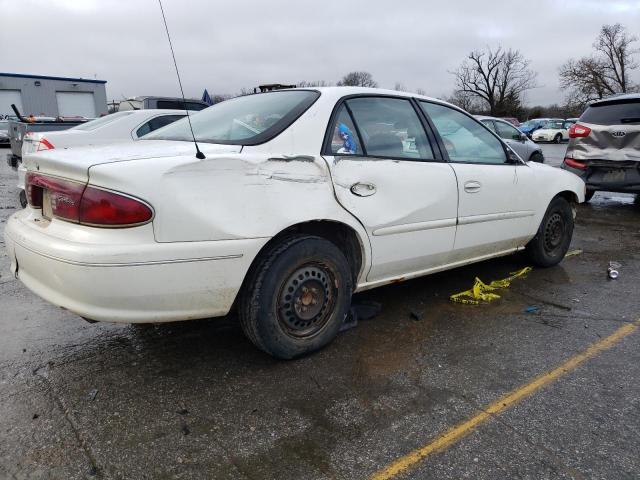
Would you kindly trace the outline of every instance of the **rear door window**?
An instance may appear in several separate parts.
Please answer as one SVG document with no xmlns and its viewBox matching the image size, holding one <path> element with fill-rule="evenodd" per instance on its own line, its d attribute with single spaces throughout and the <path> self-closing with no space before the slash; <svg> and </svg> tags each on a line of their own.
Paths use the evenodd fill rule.
<svg viewBox="0 0 640 480">
<path fill-rule="evenodd" d="M 136 136 L 140 137 L 176 121 L 177 120 L 182 118 L 186 115 L 165 115 L 157 117 L 151 119 L 138 128 L 136 132 Z"/>
<path fill-rule="evenodd" d="M 364 154 L 360 144 L 359 138 L 352 119 L 344 103 L 339 109 L 338 114 L 334 123 L 333 132 L 331 139 L 331 153 L 334 155 L 362 155 Z"/>
<path fill-rule="evenodd" d="M 640 124 L 640 99 L 636 99 L 630 101 L 620 102 L 607 102 L 590 106 L 587 109 L 582 115 L 579 120 L 581 122 L 600 125 L 611 125 L 636 124 Z"/>
<path fill-rule="evenodd" d="M 360 134 L 366 156 L 397 159 L 434 160 L 434 155 L 430 143 L 419 118 L 409 99 L 404 99 L 388 97 L 358 97 L 347 100 L 346 102 L 353 115 L 353 119 Z"/>
<path fill-rule="evenodd" d="M 491 130 L 497 133 L 495 125 L 493 120 L 488 119 L 484 119 L 480 121 Z"/>
<path fill-rule="evenodd" d="M 504 122 L 497 121 L 495 123 L 497 128 L 497 132 L 500 137 L 504 139 L 513 140 L 520 140 L 521 136 L 521 132 L 511 125 Z"/>
</svg>

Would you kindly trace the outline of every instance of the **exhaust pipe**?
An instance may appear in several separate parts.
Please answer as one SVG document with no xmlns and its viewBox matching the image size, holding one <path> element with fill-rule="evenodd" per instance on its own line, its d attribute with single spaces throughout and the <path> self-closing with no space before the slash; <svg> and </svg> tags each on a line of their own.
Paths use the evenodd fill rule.
<svg viewBox="0 0 640 480">
<path fill-rule="evenodd" d="M 21 115 L 15 104 L 11 104 L 11 107 L 14 112 L 18 118 L 21 122 L 28 122 L 28 120 Z"/>
</svg>

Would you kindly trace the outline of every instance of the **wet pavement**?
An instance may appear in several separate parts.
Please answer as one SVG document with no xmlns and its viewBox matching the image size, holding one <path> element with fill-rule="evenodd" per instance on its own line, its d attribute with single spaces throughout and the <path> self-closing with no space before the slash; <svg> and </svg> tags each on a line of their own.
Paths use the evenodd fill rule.
<svg viewBox="0 0 640 480">
<path fill-rule="evenodd" d="M 34 296 L 9 274 L 7 256 L 0 236 L 0 478 L 120 479 L 364 479 L 470 417 L 505 394 L 558 365 L 640 316 L 640 208 L 630 196 L 598 193 L 591 204 L 580 206 L 572 248 L 584 251 L 551 269 L 534 269 L 526 278 L 515 280 L 495 304 L 479 306 L 451 304 L 447 296 L 470 287 L 476 275 L 486 281 L 502 278 L 528 264 L 521 254 L 362 293 L 355 300 L 374 300 L 384 305 L 380 315 L 340 335 L 333 344 L 313 356 L 290 362 L 277 361 L 251 347 L 233 317 L 141 328 L 123 325 L 91 324 Z M 456 443 L 420 461 L 400 478 L 548 479 L 640 478 L 640 329 L 473 430 Z M 0 162 L 0 233 L 16 206 L 15 173 Z M 606 269 L 610 259 L 622 263 L 619 280 L 607 280 Z"/>
</svg>

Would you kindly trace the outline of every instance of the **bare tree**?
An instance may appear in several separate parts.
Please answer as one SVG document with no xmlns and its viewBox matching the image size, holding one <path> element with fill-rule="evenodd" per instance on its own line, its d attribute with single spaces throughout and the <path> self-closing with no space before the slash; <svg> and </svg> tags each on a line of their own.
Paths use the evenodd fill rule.
<svg viewBox="0 0 640 480">
<path fill-rule="evenodd" d="M 333 84 L 324 80 L 306 81 L 302 81 L 298 82 L 297 86 L 302 88 L 307 87 L 305 88 L 312 87 L 323 87 L 332 86 Z"/>
<path fill-rule="evenodd" d="M 397 81 L 394 86 L 394 90 L 397 91 L 403 91 L 401 92 L 407 91 L 407 88 L 402 83 Z"/>
<path fill-rule="evenodd" d="M 560 84 L 563 89 L 569 89 L 568 102 L 583 105 L 593 100 L 600 99 L 611 94 L 628 92 L 639 88 L 629 80 L 629 72 L 639 67 L 634 57 L 640 51 L 632 45 L 638 41 L 637 37 L 628 35 L 625 28 L 619 24 L 603 25 L 597 38 L 593 45 L 594 53 L 590 56 L 575 60 L 571 59 L 561 66 L 559 72 Z"/>
<path fill-rule="evenodd" d="M 426 96 L 426 92 L 425 90 L 421 88 L 417 88 L 415 91 L 415 93 L 419 95 Z"/>
<path fill-rule="evenodd" d="M 456 80 L 456 90 L 468 94 L 485 103 L 491 115 L 507 115 L 521 107 L 523 94 L 536 86 L 535 81 L 537 74 L 529 68 L 530 62 L 517 50 L 498 48 L 494 50 L 488 47 L 483 50 L 477 50 L 470 52 L 459 68 L 452 73 Z"/>
<path fill-rule="evenodd" d="M 353 86 L 370 87 L 374 88 L 378 86 L 378 83 L 373 79 L 372 75 L 368 72 L 360 71 L 351 72 L 346 75 L 339 81 L 337 83 L 338 86 Z"/>
<path fill-rule="evenodd" d="M 444 100 L 465 110 L 471 113 L 482 113 L 483 109 L 483 102 L 479 101 L 478 97 L 470 93 L 459 90 L 455 90 L 450 97 L 445 97 Z"/>
</svg>

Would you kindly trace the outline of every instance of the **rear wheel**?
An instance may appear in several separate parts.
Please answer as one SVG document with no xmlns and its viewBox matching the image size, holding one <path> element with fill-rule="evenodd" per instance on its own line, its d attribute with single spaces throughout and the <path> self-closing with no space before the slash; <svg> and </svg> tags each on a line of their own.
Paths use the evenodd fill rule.
<svg viewBox="0 0 640 480">
<path fill-rule="evenodd" d="M 562 136 L 559 132 L 554 138 L 554 143 L 559 144 L 562 142 Z"/>
<path fill-rule="evenodd" d="M 543 163 L 544 161 L 544 157 L 542 153 L 540 152 L 535 152 L 530 156 L 529 161 L 540 163 Z"/>
<path fill-rule="evenodd" d="M 245 334 L 257 347 L 277 358 L 290 359 L 318 350 L 332 341 L 339 331 L 349 311 L 353 286 L 348 261 L 335 244 L 320 237 L 300 235 L 285 240 L 262 255 L 248 277 L 240 299 L 239 310 L 240 323 Z"/>
<path fill-rule="evenodd" d="M 551 202 L 543 218 L 536 235 L 529 243 L 526 248 L 530 258 L 535 265 L 543 267 L 549 267 L 558 264 L 564 257 L 570 245 L 574 226 L 573 213 L 570 205 L 568 201 L 562 197 L 555 197 Z"/>
</svg>

